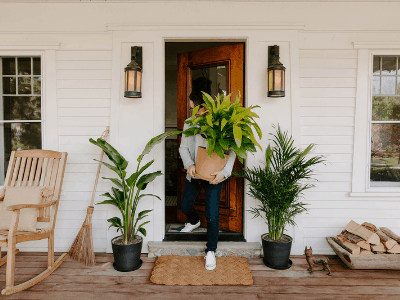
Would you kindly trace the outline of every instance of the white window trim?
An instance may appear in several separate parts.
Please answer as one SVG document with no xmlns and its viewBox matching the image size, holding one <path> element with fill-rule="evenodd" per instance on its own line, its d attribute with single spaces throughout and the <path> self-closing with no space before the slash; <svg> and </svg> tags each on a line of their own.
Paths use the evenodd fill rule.
<svg viewBox="0 0 400 300">
<path fill-rule="evenodd" d="M 369 124 L 371 111 L 371 91 L 373 55 L 400 55 L 400 43 L 394 42 L 353 42 L 354 48 L 358 50 L 357 87 L 354 138 L 353 162 L 352 183 L 352 189 L 348 196 L 355 197 L 383 197 L 388 198 L 400 196 L 400 187 L 369 187 L 369 183 L 370 147 L 370 128 Z"/>
<path fill-rule="evenodd" d="M 58 116 L 56 90 L 57 86 L 56 57 L 56 52 L 60 47 L 59 43 L 50 44 L 30 43 L 0 43 L 0 57 L 5 56 L 40 56 L 41 60 L 41 70 L 42 92 L 41 100 L 42 110 L 42 149 L 58 151 L 59 149 L 58 134 Z M 0 186 L 1 189 L 4 186 Z"/>
</svg>

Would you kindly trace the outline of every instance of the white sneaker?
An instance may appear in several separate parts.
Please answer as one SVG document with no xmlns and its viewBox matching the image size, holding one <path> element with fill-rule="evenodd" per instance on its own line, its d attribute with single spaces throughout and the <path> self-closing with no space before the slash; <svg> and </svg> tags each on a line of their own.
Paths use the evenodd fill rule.
<svg viewBox="0 0 400 300">
<path fill-rule="evenodd" d="M 199 220 L 198 223 L 194 225 L 193 225 L 190 223 L 185 223 L 184 229 L 183 227 L 180 232 L 190 232 L 199 227 L 201 223 Z"/>
<path fill-rule="evenodd" d="M 206 256 L 204 257 L 206 261 L 205 264 L 206 271 L 207 270 L 212 270 L 216 268 L 216 263 L 215 252 L 213 251 L 208 251 Z"/>
</svg>

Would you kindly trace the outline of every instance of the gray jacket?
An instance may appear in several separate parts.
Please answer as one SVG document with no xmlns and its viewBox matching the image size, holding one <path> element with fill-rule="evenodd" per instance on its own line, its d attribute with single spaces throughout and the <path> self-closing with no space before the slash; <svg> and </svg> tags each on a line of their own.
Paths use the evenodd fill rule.
<svg viewBox="0 0 400 300">
<path fill-rule="evenodd" d="M 207 147 L 207 141 L 199 134 L 192 136 L 186 137 L 183 133 L 180 146 L 179 151 L 185 169 L 187 170 L 190 165 L 195 164 L 197 153 L 198 146 Z M 226 177 L 221 181 L 223 181 L 230 177 L 232 170 L 236 157 L 236 153 L 230 148 L 228 160 L 225 166 L 220 172 Z M 185 130 L 191 127 L 190 125 L 185 123 L 183 130 Z M 191 177 L 188 173 L 186 177 L 191 182 Z"/>
</svg>

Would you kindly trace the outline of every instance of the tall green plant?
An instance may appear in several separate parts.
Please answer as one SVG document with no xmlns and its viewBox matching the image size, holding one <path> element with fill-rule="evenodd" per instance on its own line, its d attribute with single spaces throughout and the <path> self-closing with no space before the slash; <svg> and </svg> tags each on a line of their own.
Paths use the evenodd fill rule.
<svg viewBox="0 0 400 300">
<path fill-rule="evenodd" d="M 110 227 L 116 227 L 118 232 L 120 230 L 124 239 L 124 244 L 128 244 L 132 240 L 136 239 L 137 231 L 141 232 L 146 237 L 146 231 L 144 225 L 151 221 L 144 222 L 137 227 L 137 223 L 145 217 L 153 210 L 144 210 L 138 213 L 136 220 L 135 218 L 136 210 L 140 199 L 146 196 L 152 196 L 162 200 L 159 196 L 152 194 L 141 194 L 141 191 L 145 190 L 148 184 L 158 177 L 162 175 L 161 171 L 157 171 L 142 175 L 145 170 L 153 164 L 154 160 L 152 160 L 140 168 L 143 157 L 151 151 L 154 146 L 162 142 L 166 137 L 181 133 L 180 131 L 168 132 L 159 135 L 153 138 L 148 142 L 143 151 L 137 160 L 138 164 L 135 172 L 127 177 L 126 169 L 128 165 L 128 161 L 114 148 L 107 142 L 100 138 L 96 141 L 90 137 L 89 142 L 101 148 L 113 164 L 102 162 L 102 164 L 117 174 L 118 178 L 103 178 L 111 181 L 116 187 L 112 187 L 112 193 L 107 192 L 101 195 L 109 198 L 97 204 L 111 204 L 118 208 L 122 215 L 122 220 L 118 217 L 113 217 L 107 220 L 111 223 Z"/>
<path fill-rule="evenodd" d="M 238 176 L 243 177 L 249 181 L 250 190 L 247 194 L 262 202 L 258 209 L 251 207 L 250 211 L 254 216 L 263 218 L 268 226 L 269 236 L 274 240 L 281 238 L 285 230 L 286 224 L 296 225 L 294 220 L 295 216 L 307 210 L 306 203 L 300 202 L 299 198 L 304 191 L 314 186 L 309 179 L 312 179 L 313 172 L 312 167 L 320 163 L 324 162 L 323 156 L 318 156 L 308 157 L 315 145 L 311 144 L 303 151 L 293 146 L 294 142 L 293 138 L 288 136 L 288 131 L 282 132 L 279 124 L 276 133 L 272 134 L 274 147 L 268 146 L 266 150 L 265 161 L 265 166 L 261 167 L 246 168 L 234 173 Z M 265 213 L 265 217 L 262 216 L 261 212 Z"/>
<path fill-rule="evenodd" d="M 184 122 L 193 126 L 184 131 L 185 136 L 190 136 L 200 134 L 207 140 L 207 153 L 211 158 L 213 150 L 220 157 L 224 159 L 224 151 L 232 147 L 241 162 L 247 158 L 247 151 L 252 152 L 256 152 L 256 145 L 262 150 L 254 135 L 251 126 L 255 129 L 260 139 L 262 138 L 262 133 L 260 128 L 253 118 L 259 118 L 259 116 L 250 110 L 261 106 L 251 106 L 245 109 L 240 102 L 240 92 L 235 102 L 231 104 L 231 93 L 227 96 L 218 94 L 215 100 L 208 94 L 202 91 L 205 103 L 201 105 L 206 107 L 207 111 L 198 117 L 196 114 L 199 110 L 201 106 L 197 106 L 193 109 L 192 118 Z"/>
</svg>

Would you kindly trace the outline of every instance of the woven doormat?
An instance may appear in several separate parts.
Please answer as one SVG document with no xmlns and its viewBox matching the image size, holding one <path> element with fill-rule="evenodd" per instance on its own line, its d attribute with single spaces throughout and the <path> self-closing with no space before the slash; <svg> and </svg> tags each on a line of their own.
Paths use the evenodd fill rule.
<svg viewBox="0 0 400 300">
<path fill-rule="evenodd" d="M 183 256 L 168 255 L 159 257 L 155 263 L 150 279 L 151 283 L 169 285 L 253 285 L 253 279 L 248 265 L 247 258 L 230 256 L 226 257 L 216 257 L 216 268 L 213 270 L 205 270 L 205 260 L 204 256 Z"/>
</svg>

